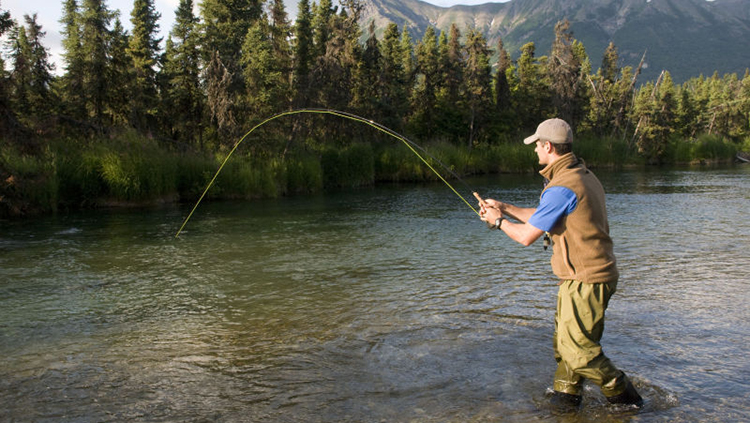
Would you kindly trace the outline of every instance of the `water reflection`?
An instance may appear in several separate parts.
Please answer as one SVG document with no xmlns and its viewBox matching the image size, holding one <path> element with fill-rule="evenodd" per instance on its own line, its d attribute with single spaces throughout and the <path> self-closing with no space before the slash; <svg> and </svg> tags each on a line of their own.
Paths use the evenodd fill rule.
<svg viewBox="0 0 750 423">
<path fill-rule="evenodd" d="M 185 211 L 173 209 L 86 213 L 22 222 L 3 222 L 0 249 L 0 421 L 220 421 L 224 422 L 289 421 L 559 421 L 566 422 L 747 420 L 748 328 L 747 277 L 743 271 L 748 255 L 746 210 L 750 185 L 747 167 L 730 170 L 598 173 L 608 191 L 608 207 L 623 280 L 610 308 L 604 347 L 616 363 L 632 375 L 647 401 L 645 410 L 635 415 L 610 409 L 596 387 L 587 388 L 583 411 L 573 416 L 558 416 L 546 407 L 545 395 L 554 371 L 551 342 L 555 290 L 546 255 L 538 245 L 523 249 L 481 226 L 472 212 L 441 186 L 398 186 L 310 197 L 248 203 L 204 204 L 179 240 L 171 238 Z M 470 181 L 478 190 L 515 203 L 533 205 L 541 187 L 538 179 L 526 176 L 503 176 Z"/>
</svg>

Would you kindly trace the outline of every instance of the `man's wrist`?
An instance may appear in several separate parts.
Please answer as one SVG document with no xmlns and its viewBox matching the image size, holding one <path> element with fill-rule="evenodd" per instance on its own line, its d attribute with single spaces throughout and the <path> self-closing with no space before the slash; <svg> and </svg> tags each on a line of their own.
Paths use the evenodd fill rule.
<svg viewBox="0 0 750 423">
<path fill-rule="evenodd" d="M 496 229 L 500 230 L 501 229 L 500 227 L 502 223 L 503 220 L 506 220 L 502 216 L 496 219 L 495 219 L 494 223 L 490 225 L 488 225 L 489 229 L 493 229 L 492 230 Z"/>
</svg>

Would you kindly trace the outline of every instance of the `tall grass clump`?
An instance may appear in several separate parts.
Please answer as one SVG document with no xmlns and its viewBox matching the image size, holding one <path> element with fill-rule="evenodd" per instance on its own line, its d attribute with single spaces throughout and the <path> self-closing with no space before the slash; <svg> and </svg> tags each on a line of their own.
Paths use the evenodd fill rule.
<svg viewBox="0 0 750 423">
<path fill-rule="evenodd" d="M 0 216 L 15 216 L 56 211 L 58 202 L 58 179 L 55 167 L 54 155 L 51 150 L 47 149 L 36 155 L 23 154 L 11 145 L 2 145 L 0 149 Z"/>
<path fill-rule="evenodd" d="M 293 194 L 301 194 L 319 192 L 323 187 L 323 172 L 321 162 L 318 158 L 310 155 L 304 155 L 297 157 L 290 157 L 285 161 L 286 179 L 286 193 Z"/>
<path fill-rule="evenodd" d="M 738 150 L 737 146 L 730 141 L 716 135 L 701 135 L 694 144 L 692 150 L 692 155 L 694 160 L 702 161 L 705 160 L 729 160 L 734 159 Z"/>
<path fill-rule="evenodd" d="M 573 150 L 577 156 L 585 160 L 587 165 L 601 167 L 612 167 L 617 168 L 627 165 L 642 163 L 642 159 L 638 155 L 634 148 L 629 145 L 627 140 L 613 137 L 605 137 L 603 138 L 590 135 L 582 135 L 575 139 L 573 145 Z"/>
<path fill-rule="evenodd" d="M 320 161 L 323 176 L 322 180 L 324 188 L 347 188 L 371 185 L 375 182 L 375 154 L 371 145 L 364 143 L 356 143 L 342 149 L 326 149 L 322 154 Z"/>
<path fill-rule="evenodd" d="M 704 134 L 693 140 L 686 140 L 681 138 L 675 137 L 669 142 L 666 154 L 667 160 L 673 163 L 694 163 L 710 161 L 730 161 L 735 158 L 740 147 L 732 142 L 720 136 Z"/>
<path fill-rule="evenodd" d="M 285 175 L 284 170 L 279 161 L 275 159 L 261 160 L 245 154 L 245 156 L 234 156 L 226 164 L 208 194 L 208 198 L 239 199 L 276 198 L 282 194 L 285 183 Z"/>
</svg>

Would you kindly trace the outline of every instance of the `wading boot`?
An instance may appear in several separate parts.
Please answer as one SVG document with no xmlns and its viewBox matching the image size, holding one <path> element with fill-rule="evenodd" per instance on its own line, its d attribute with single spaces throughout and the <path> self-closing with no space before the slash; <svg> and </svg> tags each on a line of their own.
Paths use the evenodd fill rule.
<svg viewBox="0 0 750 423">
<path fill-rule="evenodd" d="M 630 381 L 629 381 L 626 389 L 623 393 L 611 397 L 607 397 L 608 403 L 615 405 L 631 405 L 640 408 L 643 406 L 643 400 Z"/>
<path fill-rule="evenodd" d="M 550 403 L 555 410 L 559 412 L 574 412 L 578 410 L 580 406 L 582 399 L 582 395 L 576 395 L 555 391 L 554 390 L 549 400 Z"/>
</svg>

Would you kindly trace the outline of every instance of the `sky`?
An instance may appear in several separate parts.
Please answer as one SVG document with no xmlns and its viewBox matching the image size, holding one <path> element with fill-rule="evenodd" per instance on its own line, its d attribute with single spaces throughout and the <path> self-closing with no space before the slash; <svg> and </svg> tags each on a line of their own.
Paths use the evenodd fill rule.
<svg viewBox="0 0 750 423">
<path fill-rule="evenodd" d="M 37 14 L 37 22 L 42 26 L 42 30 L 46 33 L 42 41 L 47 48 L 52 62 L 56 65 L 55 74 L 63 74 L 61 59 L 62 47 L 62 38 L 59 21 L 62 13 L 63 0 L 0 0 L 0 10 L 9 11 L 12 19 L 20 24 L 24 24 L 24 15 L 30 15 Z M 155 9 L 162 15 L 159 20 L 160 36 L 166 38 L 174 23 L 174 15 L 180 0 L 154 0 Z M 106 0 L 107 7 L 111 10 L 119 10 L 121 23 L 126 30 L 131 30 L 130 15 L 134 0 Z M 506 0 L 424 0 L 428 3 L 444 7 L 448 7 L 459 4 L 466 5 L 473 5 L 494 2 L 502 2 Z M 296 4 L 297 0 L 284 2 L 287 4 Z M 200 0 L 194 2 L 199 5 Z"/>
</svg>

